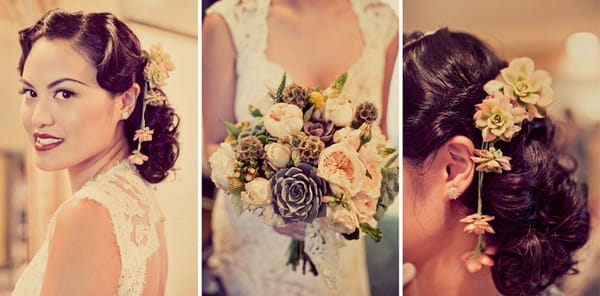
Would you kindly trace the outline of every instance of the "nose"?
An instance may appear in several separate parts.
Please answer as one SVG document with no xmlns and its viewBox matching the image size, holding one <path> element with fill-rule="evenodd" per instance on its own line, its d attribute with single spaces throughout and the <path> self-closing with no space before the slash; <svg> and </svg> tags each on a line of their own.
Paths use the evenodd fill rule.
<svg viewBox="0 0 600 296">
<path fill-rule="evenodd" d="M 32 107 L 33 107 L 32 117 L 31 119 L 33 126 L 39 128 L 50 125 L 54 124 L 53 117 L 51 111 L 50 100 L 42 98 L 38 98 Z"/>
</svg>

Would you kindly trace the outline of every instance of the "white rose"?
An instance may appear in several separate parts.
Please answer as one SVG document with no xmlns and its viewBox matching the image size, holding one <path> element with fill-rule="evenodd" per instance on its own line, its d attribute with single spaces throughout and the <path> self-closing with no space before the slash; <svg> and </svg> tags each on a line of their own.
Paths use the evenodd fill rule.
<svg viewBox="0 0 600 296">
<path fill-rule="evenodd" d="M 282 226 L 286 225 L 282 217 L 276 214 L 272 205 L 267 205 L 263 207 L 263 210 L 260 216 L 262 222 L 268 225 L 275 226 Z"/>
<path fill-rule="evenodd" d="M 240 198 L 242 202 L 258 205 L 270 204 L 272 202 L 271 193 L 270 181 L 264 178 L 259 177 L 245 184 L 244 190 L 241 194 Z"/>
<path fill-rule="evenodd" d="M 233 177 L 236 168 L 235 161 L 236 161 L 235 154 L 230 144 L 221 143 L 220 147 L 211 155 L 209 159 L 209 163 L 211 168 L 211 179 L 215 184 L 218 188 L 222 189 L 227 190 L 228 186 L 229 179 Z"/>
<path fill-rule="evenodd" d="M 346 126 L 350 125 L 352 121 L 353 117 L 353 110 L 352 106 L 346 98 L 342 97 L 336 98 L 329 98 L 325 103 L 324 111 L 323 116 L 325 120 L 329 120 L 333 121 L 334 125 L 339 127 Z"/>
<path fill-rule="evenodd" d="M 340 205 L 329 203 L 327 206 L 327 214 L 325 219 L 325 223 L 327 227 L 339 233 L 344 233 L 349 234 L 354 232 L 359 225 L 358 219 L 355 213 L 347 209 Z"/>
<path fill-rule="evenodd" d="M 269 133 L 270 134 L 278 138 L 284 138 L 300 131 L 303 126 L 303 114 L 300 108 L 295 105 L 283 103 L 278 103 L 271 106 L 271 107 L 264 118 L 264 126 Z"/>
<path fill-rule="evenodd" d="M 264 147 L 266 154 L 266 158 L 269 163 L 276 168 L 282 168 L 286 167 L 290 159 L 291 153 L 291 148 L 287 145 L 279 143 L 272 143 L 268 144 Z"/>
</svg>

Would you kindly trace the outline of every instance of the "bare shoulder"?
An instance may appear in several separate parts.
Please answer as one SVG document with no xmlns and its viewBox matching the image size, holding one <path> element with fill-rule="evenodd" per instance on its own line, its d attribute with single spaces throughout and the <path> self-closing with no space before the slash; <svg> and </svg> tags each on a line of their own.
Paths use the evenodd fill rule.
<svg viewBox="0 0 600 296">
<path fill-rule="evenodd" d="M 112 220 L 108 209 L 96 201 L 88 198 L 68 200 L 58 211 L 48 250 L 48 261 L 42 291 L 43 295 L 101 295 L 116 294 L 120 273 L 120 255 L 113 229 Z"/>
</svg>

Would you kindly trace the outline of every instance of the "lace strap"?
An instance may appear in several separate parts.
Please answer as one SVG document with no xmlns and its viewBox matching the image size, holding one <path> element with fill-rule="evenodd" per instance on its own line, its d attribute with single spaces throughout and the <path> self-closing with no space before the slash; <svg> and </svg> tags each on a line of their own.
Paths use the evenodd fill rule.
<svg viewBox="0 0 600 296">
<path fill-rule="evenodd" d="M 121 167 L 114 169 L 102 176 L 88 183 L 79 191 L 75 193 L 72 199 L 85 199 L 94 200 L 107 209 L 109 213 L 121 259 L 121 272 L 119 286 L 119 295 L 141 295 L 144 289 L 147 260 L 159 249 L 159 242 L 155 226 L 161 219 L 160 211 L 149 197 L 152 193 L 141 178 L 137 174 L 134 169 Z M 117 166 L 126 166 L 126 164 Z"/>
<path fill-rule="evenodd" d="M 268 0 L 220 0 L 207 9 L 206 14 L 217 13 L 222 16 L 229 28 L 230 33 L 237 51 L 238 55 L 243 55 L 247 53 L 263 53 L 266 47 L 267 32 L 268 30 L 266 22 L 270 1 Z"/>
<path fill-rule="evenodd" d="M 366 45 L 371 47 L 374 49 L 386 49 L 389 44 L 398 32 L 398 19 L 393 9 L 388 5 L 377 0 L 351 0 L 353 8 L 358 17 L 360 26 L 361 26 Z"/>
</svg>

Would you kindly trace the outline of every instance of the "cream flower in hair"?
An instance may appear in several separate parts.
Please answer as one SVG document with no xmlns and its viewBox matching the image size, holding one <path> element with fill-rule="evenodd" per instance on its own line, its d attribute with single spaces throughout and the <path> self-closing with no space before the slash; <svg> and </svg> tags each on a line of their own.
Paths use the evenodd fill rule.
<svg viewBox="0 0 600 296">
<path fill-rule="evenodd" d="M 508 67 L 501 70 L 500 75 L 497 79 L 501 79 L 503 81 L 493 80 L 487 83 L 483 88 L 489 93 L 502 89 L 503 94 L 516 98 L 520 105 L 524 106 L 527 111 L 527 117 L 530 121 L 534 118 L 543 118 L 546 114 L 546 108 L 555 101 L 554 93 L 551 87 L 552 79 L 547 71 L 534 69 L 534 62 L 529 58 L 524 57 L 511 60 Z"/>
<path fill-rule="evenodd" d="M 459 222 L 468 223 L 468 225 L 464 227 L 464 231 L 470 234 L 474 234 L 479 235 L 486 233 L 484 232 L 492 233 L 496 233 L 488 222 L 494 220 L 495 216 L 484 215 L 476 213 L 463 218 Z"/>
<path fill-rule="evenodd" d="M 475 156 L 470 158 L 477 164 L 476 171 L 483 172 L 488 172 L 501 173 L 503 170 L 508 171 L 512 169 L 510 163 L 511 157 L 503 156 L 502 150 L 492 147 L 488 149 L 490 150 L 475 149 Z"/>
<path fill-rule="evenodd" d="M 515 133 L 522 129 L 520 125 L 525 118 L 526 114 L 524 109 L 512 104 L 513 98 L 498 92 L 493 92 L 481 103 L 476 105 L 477 111 L 474 116 L 475 123 L 477 128 L 482 129 L 483 142 L 490 142 L 499 138 L 504 141 L 509 141 Z"/>
</svg>

